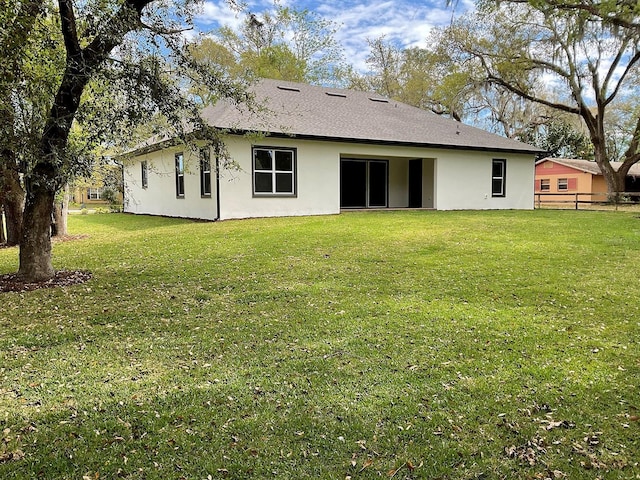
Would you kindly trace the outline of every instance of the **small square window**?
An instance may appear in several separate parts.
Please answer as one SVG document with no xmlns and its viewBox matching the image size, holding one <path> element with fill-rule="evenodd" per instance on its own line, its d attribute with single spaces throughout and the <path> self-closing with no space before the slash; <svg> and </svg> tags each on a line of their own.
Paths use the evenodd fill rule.
<svg viewBox="0 0 640 480">
<path fill-rule="evenodd" d="M 541 179 L 540 184 L 540 190 L 543 191 L 549 191 L 550 189 L 550 179 Z"/>
<path fill-rule="evenodd" d="M 567 191 L 568 189 L 568 179 L 566 178 L 559 178 L 557 182 L 557 187 L 558 191 Z"/>
<path fill-rule="evenodd" d="M 102 188 L 97 187 L 89 187 L 87 190 L 87 199 L 90 200 L 101 200 Z"/>
</svg>

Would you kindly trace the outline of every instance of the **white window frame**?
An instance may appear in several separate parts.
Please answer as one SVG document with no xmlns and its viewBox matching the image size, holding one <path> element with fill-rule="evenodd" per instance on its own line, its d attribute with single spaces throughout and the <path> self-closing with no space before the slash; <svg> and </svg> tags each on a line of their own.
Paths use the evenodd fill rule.
<svg viewBox="0 0 640 480">
<path fill-rule="evenodd" d="M 101 199 L 102 189 L 101 187 L 88 187 L 87 190 L 87 199 L 90 200 L 99 200 Z"/>
<path fill-rule="evenodd" d="M 569 189 L 569 179 L 567 178 L 558 178 L 557 181 L 557 190 L 560 191 L 568 191 Z"/>
<path fill-rule="evenodd" d="M 252 188 L 254 197 L 270 196 L 293 197 L 297 196 L 297 149 L 293 148 L 279 147 L 255 146 L 252 149 Z M 257 183 L 256 179 L 258 175 L 265 175 L 267 174 L 271 175 L 271 191 L 257 191 Z M 277 159 L 278 153 L 286 153 L 291 155 L 291 170 L 277 169 Z M 257 168 L 257 152 L 269 152 L 271 159 L 271 168 Z M 287 191 L 277 191 L 277 181 L 278 175 L 291 175 L 291 189 Z"/>
</svg>

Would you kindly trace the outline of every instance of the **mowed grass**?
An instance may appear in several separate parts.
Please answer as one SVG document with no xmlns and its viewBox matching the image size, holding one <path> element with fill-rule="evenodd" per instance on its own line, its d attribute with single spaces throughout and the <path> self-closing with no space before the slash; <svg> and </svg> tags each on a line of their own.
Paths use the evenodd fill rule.
<svg viewBox="0 0 640 480">
<path fill-rule="evenodd" d="M 56 269 L 90 269 L 94 279 L 83 285 L 21 293 L 0 293 L 0 479 L 217 479 L 276 478 L 359 479 L 640 478 L 640 279 L 640 218 L 634 213 L 550 211 L 518 212 L 375 212 L 321 217 L 249 220 L 215 223 L 113 214 L 70 217 L 70 233 L 89 237 L 53 245 Z M 17 249 L 0 249 L 0 275 L 17 269 Z"/>
</svg>

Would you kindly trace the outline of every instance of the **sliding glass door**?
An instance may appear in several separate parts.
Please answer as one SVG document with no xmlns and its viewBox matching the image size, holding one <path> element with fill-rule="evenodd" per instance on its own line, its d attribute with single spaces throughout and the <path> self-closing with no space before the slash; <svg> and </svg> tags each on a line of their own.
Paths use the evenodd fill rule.
<svg viewBox="0 0 640 480">
<path fill-rule="evenodd" d="M 388 206 L 388 161 L 381 160 L 342 159 L 340 173 L 341 208 L 383 208 Z"/>
</svg>

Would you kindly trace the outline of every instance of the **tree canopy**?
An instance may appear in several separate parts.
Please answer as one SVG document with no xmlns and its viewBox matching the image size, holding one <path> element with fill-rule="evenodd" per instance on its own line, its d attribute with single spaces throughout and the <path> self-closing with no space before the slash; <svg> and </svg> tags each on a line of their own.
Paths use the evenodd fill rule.
<svg viewBox="0 0 640 480">
<path fill-rule="evenodd" d="M 475 65 L 482 73 L 482 78 L 488 83 L 530 102 L 580 118 L 589 134 L 595 160 L 604 174 L 611 195 L 623 191 L 629 168 L 640 160 L 640 119 L 637 108 L 620 109 L 621 103 L 636 103 L 638 66 L 640 59 L 640 29 L 636 28 L 626 13 L 619 13 L 610 18 L 605 4 L 591 4 L 593 8 L 560 6 L 556 1 L 528 2 L 515 2 L 488 3 L 478 13 L 459 19 L 449 31 L 450 50 L 457 53 L 456 62 Z M 628 126 L 622 156 L 622 166 L 615 171 L 610 162 L 618 159 L 608 138 L 611 134 L 613 110 L 627 118 L 623 122 Z"/>
<path fill-rule="evenodd" d="M 264 12 L 259 16 L 247 11 L 241 27 L 237 32 L 226 25 L 190 46 L 193 55 L 199 59 L 215 65 L 231 75 L 242 75 L 248 73 L 256 77 L 286 80 L 314 84 L 337 84 L 341 82 L 345 61 L 342 47 L 337 43 L 335 36 L 338 27 L 332 22 L 307 9 L 299 10 L 292 7 L 286 7 L 275 1 L 272 9 Z"/>
<path fill-rule="evenodd" d="M 19 275 L 26 280 L 40 280 L 52 277 L 54 273 L 51 261 L 50 222 L 55 194 L 72 174 L 85 167 L 86 154 L 92 147 L 117 138 L 129 138 L 134 126 L 161 114 L 166 120 L 166 126 L 182 139 L 192 131 L 215 142 L 215 135 L 200 117 L 201 100 L 181 88 L 184 82 L 202 83 L 219 97 L 230 97 L 239 102 L 248 101 L 245 82 L 225 76 L 189 55 L 182 33 L 189 24 L 199 0 L 184 0 L 168 3 L 157 0 L 107 0 L 99 2 L 87 2 L 36 0 L 3 1 L 0 5 L 0 15 L 6 28 L 0 39 L 8 65 L 0 82 L 0 107 L 2 111 L 1 176 L 0 189 L 4 201 L 11 195 L 12 179 L 21 174 L 24 179 L 24 210 L 22 214 Z"/>
</svg>

